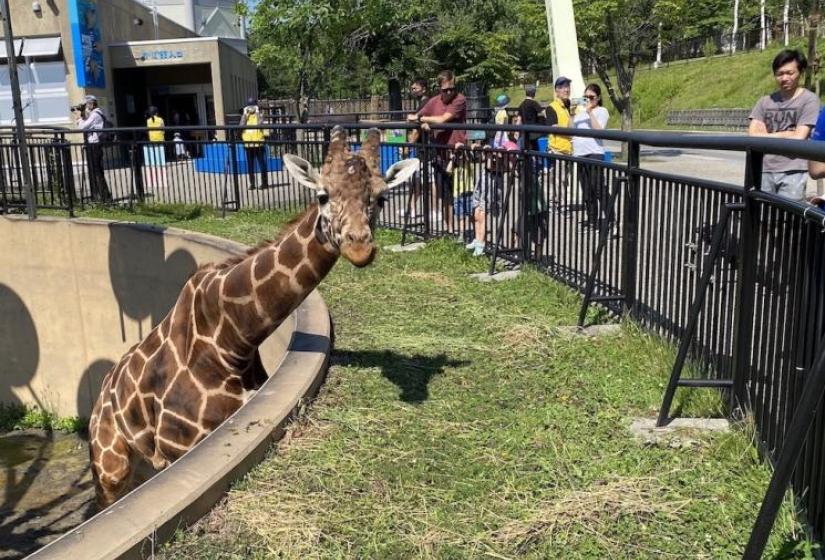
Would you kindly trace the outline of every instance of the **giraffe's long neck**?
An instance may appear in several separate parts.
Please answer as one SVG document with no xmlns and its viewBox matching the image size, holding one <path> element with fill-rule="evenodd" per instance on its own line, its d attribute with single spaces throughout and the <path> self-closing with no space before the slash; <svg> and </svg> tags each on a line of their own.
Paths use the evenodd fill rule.
<svg viewBox="0 0 825 560">
<path fill-rule="evenodd" d="M 221 306 L 224 312 L 224 320 L 233 323 L 227 327 L 227 336 L 221 337 L 220 346 L 240 356 L 247 355 L 277 328 L 331 270 L 338 258 L 338 251 L 316 232 L 318 207 L 311 207 L 273 244 L 251 255 L 225 272 L 220 298 Z"/>
</svg>

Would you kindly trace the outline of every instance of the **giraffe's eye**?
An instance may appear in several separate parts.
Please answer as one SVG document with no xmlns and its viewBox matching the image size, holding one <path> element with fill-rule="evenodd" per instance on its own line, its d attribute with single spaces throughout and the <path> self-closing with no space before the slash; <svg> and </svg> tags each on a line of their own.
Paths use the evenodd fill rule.
<svg viewBox="0 0 825 560">
<path fill-rule="evenodd" d="M 324 205 L 328 203 L 329 199 L 329 195 L 327 193 L 323 192 L 319 192 L 317 195 L 318 201 L 320 205 Z"/>
</svg>

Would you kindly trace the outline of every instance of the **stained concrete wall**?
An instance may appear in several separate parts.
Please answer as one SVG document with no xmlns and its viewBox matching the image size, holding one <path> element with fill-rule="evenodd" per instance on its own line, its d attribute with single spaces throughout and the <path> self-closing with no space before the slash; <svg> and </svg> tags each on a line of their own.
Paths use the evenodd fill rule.
<svg viewBox="0 0 825 560">
<path fill-rule="evenodd" d="M 243 249 L 240 245 L 208 236 L 133 224 L 44 218 L 33 222 L 13 217 L 0 217 L 0 254 L 4 255 L 0 281 L 0 403 L 37 405 L 63 416 L 88 416 L 98 393 L 101 379 L 126 350 L 139 341 L 164 318 L 184 283 L 199 264 L 222 260 Z M 294 320 L 289 320 L 261 347 L 265 367 L 271 372 L 279 365 L 294 329 Z"/>
<path fill-rule="evenodd" d="M 247 97 L 258 98 L 258 88 L 256 67 L 249 58 L 227 43 L 222 41 L 219 44 L 220 67 L 213 66 L 213 82 L 216 98 L 216 113 L 220 111 L 221 116 L 216 115 L 216 122 L 226 124 L 225 114 L 239 113 L 246 104 Z"/>
</svg>

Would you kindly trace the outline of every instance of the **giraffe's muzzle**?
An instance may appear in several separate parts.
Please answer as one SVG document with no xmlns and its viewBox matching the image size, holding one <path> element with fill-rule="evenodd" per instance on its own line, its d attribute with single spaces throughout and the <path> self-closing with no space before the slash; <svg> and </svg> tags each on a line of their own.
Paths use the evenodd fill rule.
<svg viewBox="0 0 825 560">
<path fill-rule="evenodd" d="M 377 248 L 372 240 L 368 241 L 350 242 L 345 240 L 341 245 L 341 255 L 357 267 L 364 267 L 372 263 L 377 252 Z"/>
</svg>

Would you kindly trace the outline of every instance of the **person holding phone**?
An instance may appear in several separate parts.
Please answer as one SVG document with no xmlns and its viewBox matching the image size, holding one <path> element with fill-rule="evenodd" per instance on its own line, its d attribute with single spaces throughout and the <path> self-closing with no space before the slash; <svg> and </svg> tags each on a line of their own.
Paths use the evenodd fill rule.
<svg viewBox="0 0 825 560">
<path fill-rule="evenodd" d="M 607 189 L 604 188 L 604 167 L 583 161 L 579 163 L 580 167 L 578 177 L 586 211 L 586 221 L 582 222 L 582 229 L 599 227 L 601 217 L 607 220 L 612 224 L 614 220 L 613 209 L 607 207 L 608 197 Z M 582 104 L 577 111 L 572 120 L 572 128 L 587 130 L 604 130 L 607 126 L 609 115 L 607 109 L 603 107 L 600 86 L 592 82 L 586 87 Z M 605 155 L 603 140 L 584 136 L 574 136 L 572 141 L 574 157 L 598 161 L 604 161 Z"/>
</svg>

